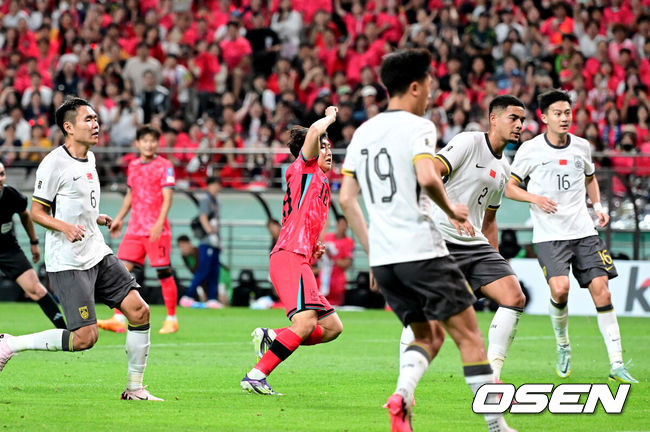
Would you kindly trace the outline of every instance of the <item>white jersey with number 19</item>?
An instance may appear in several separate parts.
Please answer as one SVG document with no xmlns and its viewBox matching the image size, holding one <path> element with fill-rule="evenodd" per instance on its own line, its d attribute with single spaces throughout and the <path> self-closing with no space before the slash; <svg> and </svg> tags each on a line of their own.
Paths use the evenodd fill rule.
<svg viewBox="0 0 650 432">
<path fill-rule="evenodd" d="M 578 239 L 598 234 L 587 209 L 585 197 L 586 193 L 585 178 L 593 176 L 595 171 L 594 165 L 591 159 L 591 151 L 589 141 L 568 133 L 567 145 L 561 147 L 553 146 L 547 139 L 545 134 L 541 134 L 523 143 L 517 151 L 511 169 L 511 176 L 520 182 L 529 177 L 527 188 L 528 192 L 550 198 L 557 203 L 557 212 L 552 214 L 546 213 L 534 204 L 529 205 L 533 226 L 533 243 Z"/>
<path fill-rule="evenodd" d="M 100 185 L 96 169 L 94 154 L 89 151 L 86 159 L 74 158 L 63 144 L 49 153 L 40 164 L 37 170 L 33 200 L 49 207 L 53 217 L 72 225 L 81 225 L 85 227 L 85 234 L 82 241 L 70 242 L 63 232 L 47 230 L 45 242 L 45 264 L 47 272 L 55 272 L 67 270 L 86 270 L 91 268 L 113 251 L 105 243 L 96 221 L 99 215 Z"/>
<path fill-rule="evenodd" d="M 376 266 L 435 258 L 448 255 L 448 251 L 440 233 L 435 226 L 433 216 L 434 202 L 420 188 L 417 182 L 414 164 L 420 157 L 434 158 L 437 138 L 434 123 L 405 111 L 387 111 L 368 120 L 357 129 L 347 150 L 343 168 L 343 174 L 355 176 L 362 190 L 362 194 L 369 219 L 369 262 L 371 266 Z"/>
</svg>

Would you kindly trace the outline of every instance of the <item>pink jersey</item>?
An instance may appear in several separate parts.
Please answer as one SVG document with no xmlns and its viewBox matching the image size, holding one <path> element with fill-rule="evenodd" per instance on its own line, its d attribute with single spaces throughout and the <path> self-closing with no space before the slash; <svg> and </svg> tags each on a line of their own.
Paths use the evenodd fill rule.
<svg viewBox="0 0 650 432">
<path fill-rule="evenodd" d="M 128 167 L 127 184 L 131 190 L 132 196 L 130 217 L 126 234 L 138 236 L 148 236 L 151 228 L 155 223 L 160 213 L 163 201 L 163 188 L 175 186 L 175 178 L 173 164 L 166 159 L 158 155 L 151 162 L 143 163 L 139 158 L 130 162 Z M 166 218 L 163 228 L 162 235 L 171 234 L 169 222 Z"/>
<path fill-rule="evenodd" d="M 303 255 L 310 260 L 314 248 L 322 231 L 328 216 L 330 195 L 330 187 L 326 176 L 318 165 L 318 156 L 306 161 L 301 152 L 299 156 L 289 167 L 286 172 L 287 190 L 284 197 L 282 227 L 278 240 L 272 252 L 284 250 Z"/>
</svg>

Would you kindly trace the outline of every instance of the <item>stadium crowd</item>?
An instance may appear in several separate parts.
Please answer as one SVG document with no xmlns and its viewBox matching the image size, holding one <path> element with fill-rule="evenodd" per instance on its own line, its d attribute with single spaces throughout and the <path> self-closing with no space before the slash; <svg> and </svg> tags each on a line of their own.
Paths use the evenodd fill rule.
<svg viewBox="0 0 650 432">
<path fill-rule="evenodd" d="M 150 123 L 163 130 L 162 147 L 167 149 L 179 177 L 192 186 L 202 186 L 206 176 L 219 175 L 225 188 L 274 185 L 290 155 L 281 151 L 294 124 L 310 125 L 331 103 L 339 107 L 338 119 L 328 133 L 335 149 L 345 149 L 358 125 L 385 109 L 387 99 L 376 73 L 383 55 L 401 47 L 427 47 L 434 54 L 432 96 L 427 116 L 438 126 L 440 148 L 463 130 L 487 130 L 486 110 L 493 97 L 508 93 L 520 98 L 529 107 L 523 141 L 542 131 L 535 97 L 551 87 L 567 89 L 575 103 L 573 133 L 588 139 L 595 150 L 610 153 L 598 163 L 614 167 L 620 174 L 650 175 L 650 157 L 620 157 L 650 151 L 650 0 L 523 1 L 449 0 L 215 0 L 193 1 L 151 0 L 101 1 L 8 0 L 0 6 L 0 146 L 23 149 L 18 151 L 0 149 L 5 166 L 37 164 L 46 154 L 29 148 L 49 149 L 62 144 L 62 133 L 54 126 L 53 113 L 68 94 L 87 98 L 99 112 L 104 136 L 100 143 L 110 149 L 98 155 L 98 167 L 105 178 L 118 178 L 135 154 L 128 154 L 138 125 Z M 338 163 L 331 174 L 335 179 L 340 175 Z"/>
</svg>

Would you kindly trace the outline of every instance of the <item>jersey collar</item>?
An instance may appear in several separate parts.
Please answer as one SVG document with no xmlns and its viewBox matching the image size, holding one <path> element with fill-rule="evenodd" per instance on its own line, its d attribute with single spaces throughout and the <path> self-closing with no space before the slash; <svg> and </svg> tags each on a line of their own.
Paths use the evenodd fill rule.
<svg viewBox="0 0 650 432">
<path fill-rule="evenodd" d="M 499 155 L 495 153 L 490 143 L 488 133 L 484 133 L 485 139 L 486 144 L 488 148 L 491 153 L 495 158 L 500 160 L 502 158 L 503 154 Z"/>
<path fill-rule="evenodd" d="M 71 154 L 65 145 L 62 145 L 62 146 L 65 151 L 69 156 L 77 161 L 82 162 L 88 162 L 88 158 L 77 158 L 71 155 Z"/>
<path fill-rule="evenodd" d="M 571 140 L 571 135 L 569 134 L 567 134 L 567 142 L 565 145 L 561 146 L 557 146 L 552 144 L 548 138 L 547 135 L 547 133 L 544 133 L 544 139 L 547 145 L 554 149 L 564 149 L 568 147 L 569 147 Z"/>
</svg>

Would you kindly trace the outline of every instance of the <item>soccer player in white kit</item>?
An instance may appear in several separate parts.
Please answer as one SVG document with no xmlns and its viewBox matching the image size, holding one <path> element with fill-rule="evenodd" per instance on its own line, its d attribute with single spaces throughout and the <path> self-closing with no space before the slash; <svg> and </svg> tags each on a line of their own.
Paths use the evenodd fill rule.
<svg viewBox="0 0 650 432">
<path fill-rule="evenodd" d="M 53 150 L 43 159 L 37 170 L 31 214 L 34 221 L 47 228 L 45 244 L 45 266 L 54 291 L 60 301 L 67 323 L 67 329 L 46 330 L 42 332 L 14 337 L 7 334 L 0 334 L 0 372 L 15 353 L 27 350 L 61 351 L 76 351 L 89 349 L 96 343 L 98 336 L 95 311 L 95 298 L 112 307 L 119 307 L 129 321 L 126 337 L 126 351 L 128 362 L 127 385 L 120 399 L 163 401 L 150 394 L 142 384 L 150 343 L 149 307 L 139 295 L 137 282 L 107 246 L 99 229 L 100 225 L 110 227 L 111 217 L 99 213 L 100 187 L 93 153 L 89 149 L 98 143 L 100 127 L 97 114 L 87 101 L 79 98 L 69 98 L 55 112 L 56 123 L 65 136 L 65 144 Z"/>
<path fill-rule="evenodd" d="M 466 381 L 474 393 L 484 384 L 493 382 L 492 370 L 488 361 L 472 305 L 476 299 L 458 267 L 450 256 L 440 233 L 435 227 L 433 211 L 436 204 L 448 215 L 461 223 L 467 219 L 468 208 L 461 204 L 452 204 L 445 193 L 441 177 L 436 173 L 434 164 L 436 133 L 434 124 L 421 117 L 426 109 L 430 91 L 430 71 L 431 55 L 427 50 L 404 50 L 386 56 L 381 64 L 380 77 L 390 96 L 388 110 L 370 119 L 358 128 L 347 150 L 343 168 L 344 176 L 340 196 L 340 204 L 355 234 L 369 256 L 371 269 L 386 300 L 404 326 L 411 325 L 416 339 L 406 349 L 395 392 L 389 397 L 385 406 L 389 411 L 392 431 L 411 431 L 411 410 L 415 387 L 444 341 L 444 326 L 459 347 Z M 490 431 L 510 430 L 501 414 L 484 415 Z M 357 198 L 361 191 L 369 217 L 368 229 Z"/>
<path fill-rule="evenodd" d="M 611 380 L 629 383 L 637 382 L 628 372 L 623 362 L 620 331 L 608 287 L 608 279 L 616 277 L 617 273 L 611 257 L 603 240 L 599 237 L 586 205 L 585 193 L 589 196 L 601 227 L 609 223 L 609 217 L 603 210 L 600 200 L 600 193 L 591 156 L 590 143 L 586 140 L 569 133 L 572 120 L 571 99 L 565 91 L 551 90 L 538 96 L 542 120 L 547 126 L 547 131 L 522 144 L 515 156 L 512 167 L 511 177 L 506 187 L 506 196 L 511 199 L 530 203 L 530 210 L 533 223 L 533 242 L 537 247 L 538 260 L 550 287 L 551 297 L 549 311 L 557 342 L 557 357 L 556 372 L 563 379 L 571 374 L 571 351 L 568 334 L 568 321 L 569 267 L 582 288 L 588 288 L 596 307 L 598 324 L 606 345 L 611 366 L 609 376 Z M 518 185 L 528 178 L 526 191 Z"/>
<path fill-rule="evenodd" d="M 435 156 L 435 170 L 445 178 L 445 190 L 451 201 L 468 204 L 469 216 L 464 224 L 449 218 L 440 208 L 435 208 L 435 221 L 450 253 L 462 271 L 476 295 L 481 293 L 499 304 L 488 333 L 488 356 L 496 381 L 500 380 L 500 375 L 507 353 L 516 333 L 517 325 L 525 304 L 525 298 L 514 272 L 508 263 L 498 252 L 498 233 L 496 216 L 510 172 L 510 165 L 502 153 L 509 143 L 518 143 L 525 118 L 525 108 L 523 102 L 513 96 L 501 95 L 493 99 L 489 106 L 489 132 L 464 132 L 457 135 Z M 412 330 L 406 326 L 403 332 L 400 345 L 402 350 L 413 340 Z"/>
</svg>

